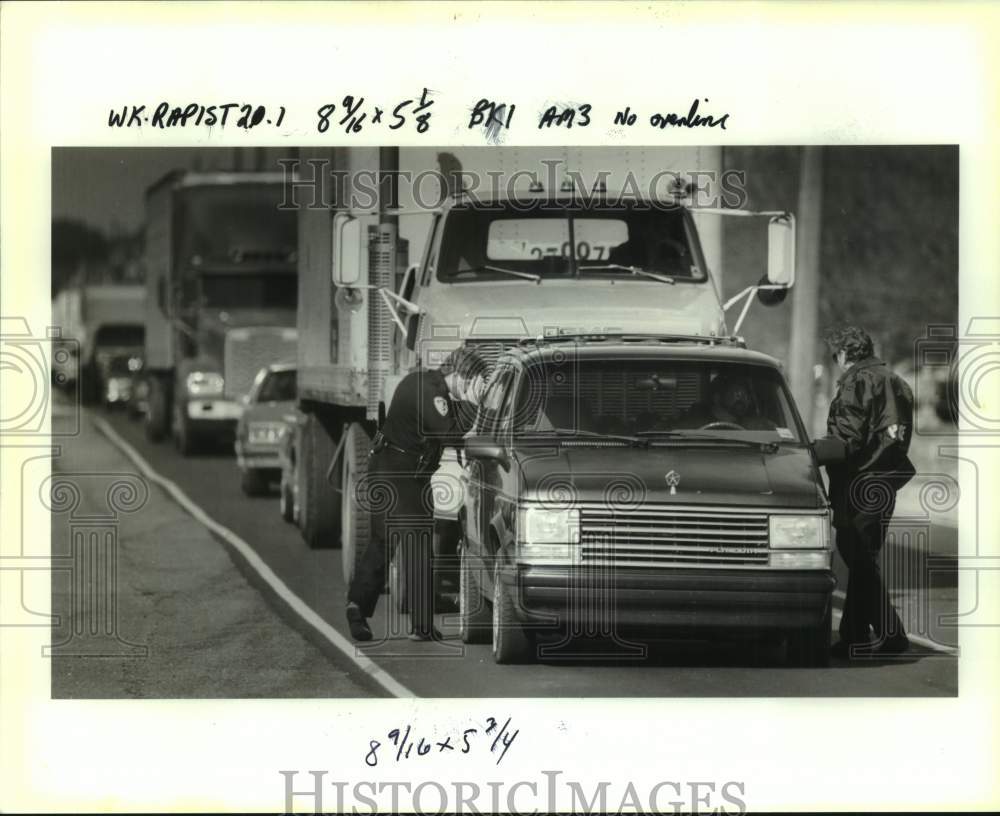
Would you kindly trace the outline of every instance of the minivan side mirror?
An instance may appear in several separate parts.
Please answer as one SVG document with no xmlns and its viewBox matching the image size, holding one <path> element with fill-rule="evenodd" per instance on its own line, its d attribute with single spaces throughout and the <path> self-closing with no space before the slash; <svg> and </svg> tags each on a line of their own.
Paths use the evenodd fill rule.
<svg viewBox="0 0 1000 816">
<path fill-rule="evenodd" d="M 844 462 L 846 458 L 846 447 L 843 441 L 835 437 L 828 436 L 817 439 L 812 442 L 812 447 L 819 465 L 825 465 L 838 464 Z"/>
<path fill-rule="evenodd" d="M 503 447 L 490 436 L 470 436 L 465 439 L 465 455 L 470 459 L 485 461 L 494 461 L 501 465 L 505 471 L 509 469 L 509 460 Z"/>
</svg>

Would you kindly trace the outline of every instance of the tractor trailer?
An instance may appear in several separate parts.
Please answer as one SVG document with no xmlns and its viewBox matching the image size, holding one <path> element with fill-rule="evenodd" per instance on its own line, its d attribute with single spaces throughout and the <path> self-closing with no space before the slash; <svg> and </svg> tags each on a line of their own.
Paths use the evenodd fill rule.
<svg viewBox="0 0 1000 816">
<path fill-rule="evenodd" d="M 272 172 L 173 172 L 146 191 L 146 258 L 147 278 L 145 364 L 147 389 L 146 434 L 153 441 L 170 435 L 185 456 L 209 443 L 232 439 L 241 408 L 241 401 L 262 366 L 294 359 L 296 351 L 297 247 L 296 213 L 280 206 L 284 201 L 283 174 Z"/>
</svg>

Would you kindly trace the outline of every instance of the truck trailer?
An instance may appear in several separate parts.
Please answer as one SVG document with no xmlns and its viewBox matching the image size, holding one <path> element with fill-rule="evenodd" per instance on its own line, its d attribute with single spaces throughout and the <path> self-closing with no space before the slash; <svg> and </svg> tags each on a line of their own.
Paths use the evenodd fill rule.
<svg viewBox="0 0 1000 816">
<path fill-rule="evenodd" d="M 778 304 L 794 281 L 794 220 L 790 213 L 755 213 L 769 217 L 768 270 L 760 282 L 724 303 L 720 280 L 721 228 L 717 214 L 755 214 L 692 204 L 690 179 L 721 176 L 720 148 L 574 149 L 502 148 L 450 148 L 447 153 L 415 148 L 347 148 L 302 154 L 315 171 L 332 166 L 339 181 L 338 200 L 330 207 L 299 208 L 298 419 L 286 461 L 296 505 L 292 513 L 310 546 L 341 546 L 343 574 L 348 581 L 369 537 L 367 512 L 358 498 L 372 436 L 382 420 L 396 384 L 414 365 L 433 365 L 458 344 L 471 344 L 490 362 L 522 339 L 558 334 L 669 334 L 707 337 L 732 335 L 725 309 L 742 304 L 741 322 L 755 293 L 766 304 Z M 458 480 L 436 477 L 435 506 L 460 498 Z M 423 185 L 429 174 L 442 188 L 436 201 Z"/>
<path fill-rule="evenodd" d="M 197 451 L 203 444 L 232 439 L 243 398 L 259 369 L 271 363 L 294 359 L 296 351 L 296 214 L 282 207 L 285 189 L 281 172 L 198 172 L 174 171 L 150 187 L 146 195 L 146 249 L 147 291 L 145 365 L 147 387 L 146 434 L 154 442 L 172 434 L 179 451 L 186 456 Z"/>
<path fill-rule="evenodd" d="M 59 327 L 62 340 L 68 355 L 78 353 L 78 359 L 66 359 L 61 365 L 59 382 L 70 386 L 78 376 L 81 397 L 86 403 L 119 402 L 119 369 L 123 364 L 127 372 L 131 361 L 133 370 L 140 368 L 144 342 L 144 328 L 142 316 L 144 311 L 145 289 L 139 284 L 85 284 L 68 286 L 60 291 L 53 300 L 53 325 Z"/>
</svg>

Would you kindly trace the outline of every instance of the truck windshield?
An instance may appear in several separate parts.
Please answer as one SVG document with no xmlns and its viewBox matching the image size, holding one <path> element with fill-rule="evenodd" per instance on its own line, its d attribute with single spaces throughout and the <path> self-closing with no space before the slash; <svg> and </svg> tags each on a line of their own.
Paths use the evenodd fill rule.
<svg viewBox="0 0 1000 816">
<path fill-rule="evenodd" d="M 767 366 L 709 361 L 646 359 L 587 359 L 564 355 L 558 363 L 551 360 L 534 364 L 521 378 L 511 424 L 517 436 L 527 438 L 578 431 L 584 440 L 596 434 L 619 436 L 638 435 L 651 441 L 675 442 L 687 438 L 709 443 L 730 441 L 802 443 L 801 427 L 780 373 Z"/>
<path fill-rule="evenodd" d="M 179 262 L 183 264 L 209 265 L 220 262 L 252 262 L 293 263 L 297 242 L 297 223 L 295 210 L 277 208 L 284 198 L 281 184 L 244 184 L 198 186 L 182 189 L 177 197 L 175 219 L 177 233 Z"/>
<path fill-rule="evenodd" d="M 456 206 L 446 217 L 436 272 L 441 281 L 458 283 L 526 277 L 544 280 L 577 277 L 586 278 L 660 280 L 664 282 L 699 282 L 705 280 L 683 208 L 639 203 L 573 203 L 546 201 L 527 209 L 519 209 L 510 204 L 486 206 Z"/>
<path fill-rule="evenodd" d="M 205 309 L 295 309 L 297 302 L 297 279 L 294 274 L 282 273 L 227 273 L 225 274 L 206 274 L 201 277 L 201 304 Z"/>
</svg>

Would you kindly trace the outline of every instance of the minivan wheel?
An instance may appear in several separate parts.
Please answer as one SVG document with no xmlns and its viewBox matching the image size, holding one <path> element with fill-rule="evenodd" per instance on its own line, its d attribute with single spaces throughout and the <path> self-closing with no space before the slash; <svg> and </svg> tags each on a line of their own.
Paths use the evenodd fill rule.
<svg viewBox="0 0 1000 816">
<path fill-rule="evenodd" d="M 490 640 L 492 623 L 491 614 L 486 601 L 481 592 L 478 576 L 471 568 L 470 561 L 466 555 L 463 541 L 458 547 L 460 561 L 459 574 L 459 634 L 463 643 L 470 644 L 486 643 Z"/>
<path fill-rule="evenodd" d="M 500 576 L 499 563 L 494 570 L 494 579 L 493 584 L 494 594 L 492 620 L 493 654 L 495 662 L 499 664 L 514 664 L 531 662 L 535 656 L 535 644 L 514 615 L 514 600 L 504 586 Z"/>
<path fill-rule="evenodd" d="M 830 604 L 821 624 L 811 628 L 790 632 L 787 637 L 787 658 L 790 665 L 802 667 L 817 668 L 823 668 L 829 666 L 830 656 L 832 625 L 832 604 Z"/>
</svg>

